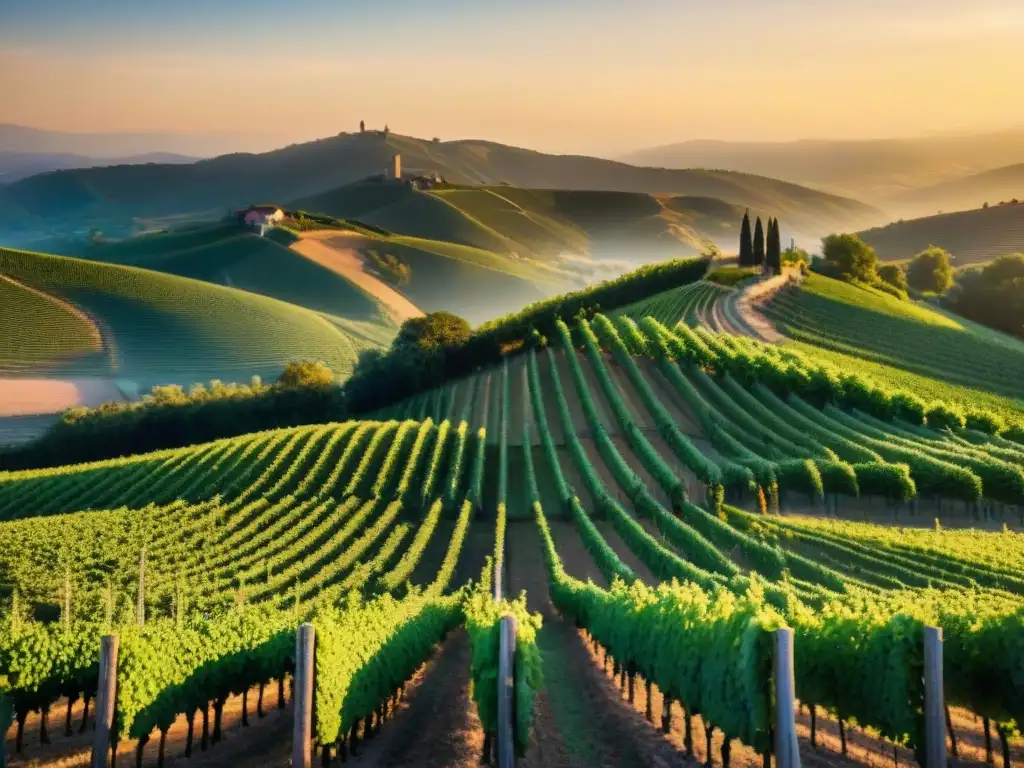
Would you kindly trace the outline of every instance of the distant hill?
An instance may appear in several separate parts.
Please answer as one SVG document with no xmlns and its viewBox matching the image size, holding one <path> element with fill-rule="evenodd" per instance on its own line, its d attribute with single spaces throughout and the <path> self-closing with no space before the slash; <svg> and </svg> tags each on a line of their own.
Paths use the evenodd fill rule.
<svg viewBox="0 0 1024 768">
<path fill-rule="evenodd" d="M 209 157 L 239 148 L 240 137 L 164 132 L 84 132 L 56 131 L 0 122 L 0 153 L 67 154 L 99 158 L 112 158 L 137 156 L 163 152 L 198 157 Z"/>
<path fill-rule="evenodd" d="M 856 233 L 877 250 L 880 258 L 887 261 L 909 259 L 930 245 L 936 245 L 949 250 L 955 259 L 954 264 L 959 266 L 988 261 L 999 256 L 1016 252 L 1024 252 L 1024 202 L 1014 205 L 993 205 L 988 208 L 944 214 L 896 222 L 885 226 Z"/>
<path fill-rule="evenodd" d="M 991 206 L 1003 201 L 1024 200 L 1024 163 L 1021 163 L 955 179 L 909 192 L 899 198 L 901 203 L 931 210 L 962 210 L 976 208 L 987 202 Z"/>
<path fill-rule="evenodd" d="M 377 319 L 350 319 L 327 316 L 269 297 L 157 271 L 51 255 L 0 249 L 0 272 L 4 277 L 3 327 L 20 329 L 0 345 L 0 375 L 37 375 L 74 378 L 105 377 L 131 381 L 143 390 L 153 385 L 171 382 L 185 384 L 217 378 L 227 381 L 248 381 L 253 374 L 274 378 L 288 361 L 298 359 L 323 359 L 341 376 L 350 373 L 360 349 L 387 346 L 396 329 L 393 324 Z"/>
<path fill-rule="evenodd" d="M 620 158 L 629 163 L 670 168 L 717 168 L 763 175 L 820 188 L 855 197 L 897 213 L 907 213 L 914 200 L 900 197 L 913 190 L 1010 164 L 1024 162 L 1024 128 L 962 136 L 932 136 L 898 139 L 848 140 L 810 140 L 787 142 L 738 142 L 698 140 L 639 150 Z M 972 206 L 980 205 L 985 198 L 972 201 Z"/>
<path fill-rule="evenodd" d="M 883 219 L 885 214 L 860 202 L 773 179 L 723 171 L 691 171 L 642 168 L 592 157 L 553 155 L 482 141 L 431 142 L 375 132 L 336 136 L 260 154 L 231 154 L 187 165 L 145 165 L 59 171 L 34 176 L 8 185 L 0 203 L 11 210 L 0 212 L 0 221 L 35 221 L 37 226 L 111 226 L 139 217 L 234 207 L 262 200 L 286 201 L 307 198 L 380 172 L 395 153 L 402 153 L 404 168 L 437 171 L 452 183 L 493 185 L 503 183 L 529 188 L 615 191 L 712 197 L 735 205 L 771 211 L 799 231 L 814 234 L 865 226 Z"/>
<path fill-rule="evenodd" d="M 99 158 L 67 153 L 43 153 L 0 151 L 0 184 L 10 183 L 37 174 L 56 170 L 153 163 L 164 164 L 177 164 L 194 162 L 200 158 L 166 152 L 155 152 L 124 157 Z"/>
<path fill-rule="evenodd" d="M 227 286 L 271 297 L 326 315 L 330 321 L 343 320 L 348 333 L 359 335 L 362 324 L 379 325 L 383 310 L 373 298 L 360 289 L 341 271 L 332 268 L 331 260 L 311 258 L 326 251 L 302 244 L 284 230 L 273 230 L 263 238 L 233 223 L 217 223 L 135 236 L 118 242 L 79 246 L 74 254 L 92 260 L 141 267 Z M 413 269 L 410 282 L 398 290 L 423 311 L 453 310 L 476 324 L 552 294 L 563 286 L 564 277 L 551 269 L 533 269 L 528 262 L 461 244 L 405 235 L 368 237 L 351 231 L 324 240 L 327 256 L 336 255 L 340 261 L 351 252 L 372 270 L 373 254 L 396 256 Z"/>
</svg>

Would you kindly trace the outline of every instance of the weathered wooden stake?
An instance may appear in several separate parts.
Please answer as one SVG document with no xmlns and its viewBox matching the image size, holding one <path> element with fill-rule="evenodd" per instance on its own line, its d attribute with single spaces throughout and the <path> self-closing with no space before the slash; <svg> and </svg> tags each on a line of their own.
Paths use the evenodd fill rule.
<svg viewBox="0 0 1024 768">
<path fill-rule="evenodd" d="M 315 631 L 312 624 L 304 623 L 299 627 L 296 637 L 296 646 L 295 669 L 293 684 L 294 720 L 292 768 L 311 768 L 312 711 Z"/>
<path fill-rule="evenodd" d="M 775 724 L 774 731 L 776 764 L 778 768 L 800 768 L 800 759 L 795 724 L 795 693 L 793 632 L 792 628 L 780 628 L 774 632 L 774 652 Z"/>
<path fill-rule="evenodd" d="M 924 631 L 925 723 L 925 748 L 926 768 L 945 768 L 946 762 L 943 673 L 942 629 L 935 627 L 925 627 Z"/>
<path fill-rule="evenodd" d="M 648 678 L 645 683 L 646 706 L 645 713 L 647 720 L 654 723 L 653 710 L 652 681 Z"/>
<path fill-rule="evenodd" d="M 815 705 L 811 705 L 810 710 L 810 738 L 812 747 L 817 748 L 816 727 L 816 709 Z"/>
<path fill-rule="evenodd" d="M 96 696 L 95 717 L 96 726 L 91 761 L 92 768 L 105 768 L 107 761 L 107 753 L 110 743 L 115 704 L 118 643 L 118 635 L 107 635 L 102 638 L 100 654 L 98 688 Z"/>
<path fill-rule="evenodd" d="M 670 733 L 671 729 L 671 712 L 672 698 L 666 694 L 663 697 L 662 728 L 663 733 Z"/>
<path fill-rule="evenodd" d="M 515 768 L 515 736 L 514 732 L 515 710 L 515 694 L 514 687 L 516 640 L 516 619 L 512 616 L 503 616 L 499 626 L 500 633 L 498 691 L 498 727 L 497 738 L 498 768 Z"/>
</svg>

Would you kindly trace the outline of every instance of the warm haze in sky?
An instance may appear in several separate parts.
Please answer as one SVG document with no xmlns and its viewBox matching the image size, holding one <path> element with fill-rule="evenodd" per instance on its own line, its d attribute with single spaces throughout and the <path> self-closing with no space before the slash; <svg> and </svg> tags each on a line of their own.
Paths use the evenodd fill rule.
<svg viewBox="0 0 1024 768">
<path fill-rule="evenodd" d="M 1007 127 L 1024 123 L 1023 0 L 480 0 L 174 0 L 0 0 L 0 122 L 71 131 L 162 131 L 227 134 L 237 137 L 239 149 L 257 150 L 356 129 L 359 122 L 421 137 L 484 138 L 548 151 L 608 154 L 694 138 L 786 140 L 801 138 L 865 138 Z"/>
</svg>

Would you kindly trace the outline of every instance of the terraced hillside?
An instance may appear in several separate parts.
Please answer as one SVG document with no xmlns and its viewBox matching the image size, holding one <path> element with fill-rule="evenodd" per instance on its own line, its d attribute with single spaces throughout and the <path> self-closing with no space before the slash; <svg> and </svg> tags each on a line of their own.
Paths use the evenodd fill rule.
<svg viewBox="0 0 1024 768">
<path fill-rule="evenodd" d="M 950 251 L 956 266 L 987 262 L 1000 256 L 1024 251 L 1024 204 L 997 205 L 994 199 L 989 207 L 943 214 L 901 221 L 859 232 L 858 236 L 875 248 L 881 260 L 908 260 L 933 244 Z"/>
<path fill-rule="evenodd" d="M 394 325 L 337 319 L 335 323 L 309 310 L 268 297 L 169 274 L 131 267 L 13 250 L 0 250 L 0 274 L 5 275 L 4 290 L 18 299 L 4 305 L 6 338 L 18 340 L 1 347 L 0 372 L 6 375 L 95 376 L 128 379 L 143 387 L 171 382 L 185 384 L 215 378 L 246 381 L 253 375 L 275 377 L 289 359 L 322 359 L 341 375 L 351 370 L 360 349 L 387 344 L 394 332 Z"/>
<path fill-rule="evenodd" d="M 957 319 L 954 315 L 936 311 L 923 304 L 898 300 L 884 293 L 853 285 L 812 273 L 801 285 L 778 294 L 765 311 L 786 336 L 841 354 L 837 362 L 851 356 L 909 372 L 925 379 L 915 378 L 899 385 L 921 391 L 926 395 L 966 401 L 980 399 L 989 407 L 1011 412 L 1019 407 L 1024 394 L 1021 376 L 1024 371 L 1024 346 L 1017 340 Z M 936 395 L 935 381 L 951 384 L 970 391 L 959 396 Z"/>
<path fill-rule="evenodd" d="M 921 669 L 924 624 L 944 627 L 946 695 L 962 753 L 980 761 L 981 728 L 970 712 L 991 720 L 1009 759 L 1020 759 L 1021 683 L 1014 673 L 1024 639 L 1024 573 L 1020 511 L 1024 506 L 1024 447 L 974 415 L 970 430 L 948 422 L 951 412 L 774 346 L 624 315 L 561 326 L 551 345 L 398 405 L 378 419 L 280 430 L 97 464 L 0 474 L 0 581 L 6 585 L 0 665 L 16 715 L 7 744 L 25 760 L 84 754 L 88 741 L 86 704 L 95 690 L 99 636 L 113 627 L 121 633 L 116 701 L 118 750 L 149 764 L 190 751 L 204 759 L 288 765 L 291 724 L 286 716 L 256 723 L 271 701 L 285 703 L 299 622 L 310 621 L 317 631 L 314 739 L 327 756 L 354 747 L 384 764 L 467 764 L 479 759 L 484 733 L 496 732 L 496 619 L 507 611 L 518 616 L 515 740 L 533 765 L 644 765 L 677 758 L 680 746 L 702 761 L 760 763 L 775 718 L 761 697 L 771 682 L 771 631 L 787 625 L 795 632 L 797 698 L 815 714 L 799 717 L 802 757 L 814 763 L 838 728 L 847 755 L 865 763 L 894 740 L 904 762 L 923 744 Z M 936 514 L 978 527 L 1010 525 L 1001 532 L 928 530 Z M 42 730 L 52 708 L 68 718 L 64 737 Z M 824 511 L 876 519 L 855 525 L 821 517 Z M 527 604 L 492 602 L 492 596 L 527 590 Z M 611 662 L 628 701 L 603 677 Z M 667 736 L 644 722 L 664 713 Z M 473 578 L 487 588 L 452 592 Z"/>
</svg>

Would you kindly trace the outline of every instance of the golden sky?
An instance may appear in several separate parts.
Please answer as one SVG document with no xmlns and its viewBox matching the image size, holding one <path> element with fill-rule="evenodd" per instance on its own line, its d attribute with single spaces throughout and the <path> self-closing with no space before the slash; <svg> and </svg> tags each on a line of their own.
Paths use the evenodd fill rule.
<svg viewBox="0 0 1024 768">
<path fill-rule="evenodd" d="M 679 0 L 521 2 L 513 4 L 460 0 L 331 3 L 309 0 L 290 5 L 257 1 L 159 4 L 104 0 L 88 3 L 36 0 L 16 9 L 0 3 L 0 121 L 68 131 L 168 131 L 237 135 L 240 148 L 259 149 L 355 129 L 359 121 L 422 137 L 485 138 L 549 151 L 609 154 L 687 139 L 782 140 L 805 138 L 869 138 L 1024 125 L 1024 1 L 1015 0 L 718 0 L 714 3 Z"/>
</svg>

